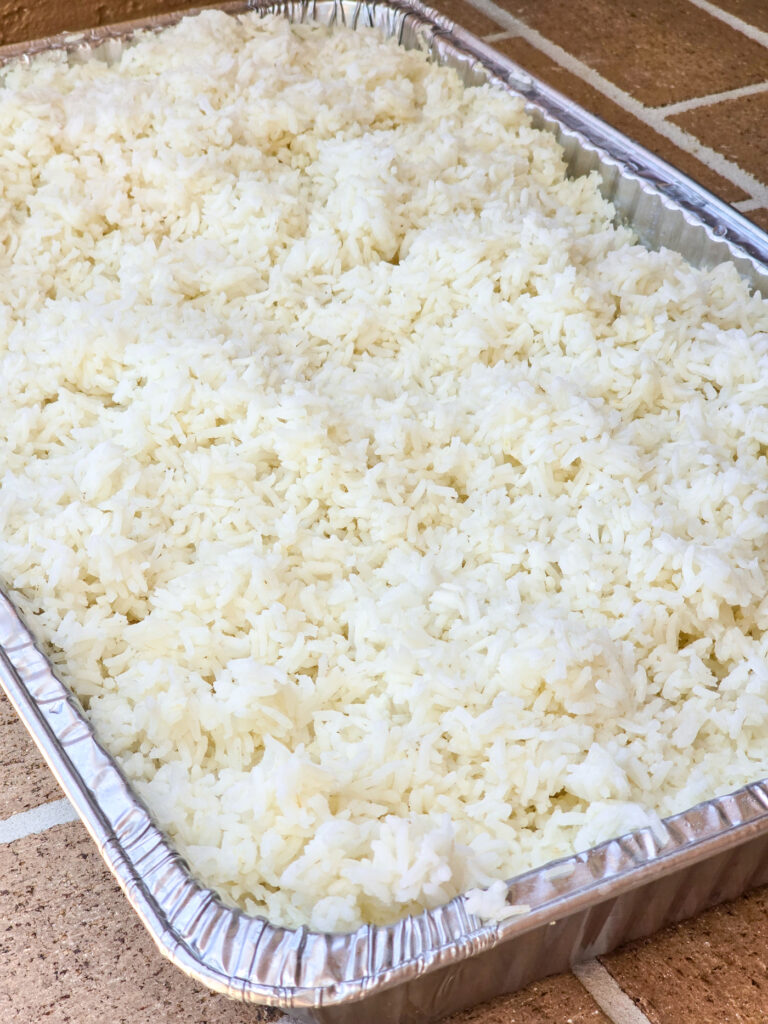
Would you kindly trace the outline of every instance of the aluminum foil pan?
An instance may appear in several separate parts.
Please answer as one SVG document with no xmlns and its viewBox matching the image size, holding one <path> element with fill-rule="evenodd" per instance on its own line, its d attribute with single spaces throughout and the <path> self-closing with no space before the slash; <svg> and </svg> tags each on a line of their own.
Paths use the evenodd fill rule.
<svg viewBox="0 0 768 1024">
<path fill-rule="evenodd" d="M 508 902 L 530 906 L 529 913 L 490 925 L 467 913 L 462 899 L 387 927 L 365 926 L 350 934 L 321 934 L 280 928 L 223 905 L 215 894 L 197 883 L 126 781 L 114 759 L 99 746 L 77 700 L 56 678 L 8 599 L 0 593 L 0 682 L 95 840 L 102 855 L 162 952 L 188 974 L 231 998 L 282 1007 L 301 1020 L 357 1024 L 361 1019 L 391 1024 L 432 1020 L 566 968 L 768 881 L 768 783 L 759 782 L 668 819 L 664 840 L 645 829 L 511 880 Z M 565 149 L 571 175 L 597 170 L 618 214 L 649 247 L 669 246 L 702 267 L 731 259 L 752 287 L 768 297 L 768 236 L 689 179 L 540 82 L 443 17 L 415 2 L 329 2 L 258 5 L 264 12 L 282 11 L 292 19 L 376 26 L 406 46 L 426 48 L 436 61 L 455 67 L 467 85 L 490 81 L 525 96 L 535 123 L 554 132 Z M 0 49 L 0 61 L 57 47 L 73 51 L 73 59 L 87 59 L 96 44 L 118 52 L 125 38 L 140 28 L 161 28 L 183 16 L 178 14 Z M 239 2 L 222 6 L 232 14 L 252 6 Z"/>
</svg>

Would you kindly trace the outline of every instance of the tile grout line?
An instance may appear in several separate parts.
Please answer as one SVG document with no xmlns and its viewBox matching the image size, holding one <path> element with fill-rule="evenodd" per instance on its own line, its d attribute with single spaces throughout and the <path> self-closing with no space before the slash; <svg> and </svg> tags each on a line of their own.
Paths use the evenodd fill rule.
<svg viewBox="0 0 768 1024">
<path fill-rule="evenodd" d="M 622 989 L 607 969 L 597 959 L 572 966 L 573 974 L 613 1024 L 653 1024 L 646 1015 Z"/>
<path fill-rule="evenodd" d="M 483 42 L 492 43 L 510 38 L 514 38 L 516 34 L 507 30 L 500 31 L 488 34 L 481 37 Z"/>
<path fill-rule="evenodd" d="M 653 108 L 647 107 L 562 48 L 506 11 L 492 0 L 467 0 L 471 5 L 517 36 L 522 38 L 541 52 L 581 79 L 684 151 L 698 159 L 716 173 L 749 194 L 754 199 L 760 199 L 762 205 L 768 205 L 768 187 L 734 162 L 702 143 L 692 135 L 667 120 Z"/>
<path fill-rule="evenodd" d="M 5 845 L 28 836 L 44 832 L 57 825 L 79 820 L 77 814 L 68 799 L 62 798 L 38 806 L 30 810 L 14 814 L 0 822 L 0 845 Z"/>
<path fill-rule="evenodd" d="M 723 10 L 707 0 L 687 0 L 692 4 L 756 42 L 768 48 L 768 33 Z"/>
<path fill-rule="evenodd" d="M 715 104 L 732 99 L 738 99 L 768 91 L 768 80 L 758 83 L 711 94 L 653 108 L 654 112 L 667 117 L 705 106 Z"/>
<path fill-rule="evenodd" d="M 747 213 L 761 208 L 767 204 L 760 199 L 749 199 L 740 201 L 730 204 L 733 208 L 742 213 Z"/>
</svg>

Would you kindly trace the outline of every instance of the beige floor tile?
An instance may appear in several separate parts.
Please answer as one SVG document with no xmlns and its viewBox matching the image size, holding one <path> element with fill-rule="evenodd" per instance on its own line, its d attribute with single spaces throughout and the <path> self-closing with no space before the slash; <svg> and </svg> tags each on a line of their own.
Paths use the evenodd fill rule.
<svg viewBox="0 0 768 1024">
<path fill-rule="evenodd" d="M 522 39 L 515 38 L 494 41 L 492 45 L 527 70 L 667 161 L 728 202 L 735 202 L 747 198 L 747 193 L 721 176 L 697 159 L 679 148 L 637 118 L 627 112 L 576 76 L 569 73 L 558 64 Z"/>
<path fill-rule="evenodd" d="M 766 52 L 764 48 L 686 0 L 589 0 L 500 0 L 500 5 L 584 62 L 596 71 L 647 105 L 662 105 L 762 81 L 766 73 Z"/>
<path fill-rule="evenodd" d="M 55 779 L 43 760 L 28 732 L 22 724 L 4 693 L 0 692 L 0 747 L 2 754 L 0 761 L 0 820 L 50 801 L 60 799 L 63 794 Z"/>
<path fill-rule="evenodd" d="M 670 927 L 652 938 L 631 944 L 621 951 L 601 959 L 615 979 L 655 1024 L 764 1024 L 768 1019 L 768 890 L 767 886 L 741 899 L 706 912 L 694 920 Z"/>
<path fill-rule="evenodd" d="M 697 108 L 670 118 L 706 145 L 718 151 L 754 175 L 759 180 L 768 185 L 768 91 Z M 766 50 L 765 76 L 768 80 L 768 50 Z"/>
<path fill-rule="evenodd" d="M 0 848 L 0 1013 L 2 1024 L 189 1024 L 252 1024 L 280 1019 L 276 1012 L 229 1001 L 194 983 L 156 951 L 153 942 L 100 859 L 91 839 L 79 824 L 67 824 Z"/>
</svg>

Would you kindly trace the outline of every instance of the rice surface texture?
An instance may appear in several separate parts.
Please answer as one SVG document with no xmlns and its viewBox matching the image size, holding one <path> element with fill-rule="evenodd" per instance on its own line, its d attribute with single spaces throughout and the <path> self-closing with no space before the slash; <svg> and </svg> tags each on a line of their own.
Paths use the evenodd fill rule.
<svg viewBox="0 0 768 1024">
<path fill-rule="evenodd" d="M 81 63 L 51 52 L 0 73 L 0 581 L 135 787 L 199 878 L 230 902 L 284 925 L 342 932 L 439 905 L 468 890 L 489 890 L 472 905 L 504 913 L 498 881 L 768 775 L 768 303 L 751 296 L 731 265 L 699 272 L 671 251 L 647 252 L 614 218 L 595 177 L 565 180 L 562 153 L 551 135 L 533 129 L 520 101 L 491 86 L 464 88 L 456 74 L 369 31 L 289 25 L 286 19 L 206 13 Z"/>
</svg>

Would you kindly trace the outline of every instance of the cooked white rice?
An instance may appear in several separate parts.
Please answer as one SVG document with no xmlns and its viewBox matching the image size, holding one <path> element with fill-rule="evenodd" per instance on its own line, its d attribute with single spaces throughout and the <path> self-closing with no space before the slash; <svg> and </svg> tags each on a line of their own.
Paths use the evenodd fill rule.
<svg viewBox="0 0 768 1024">
<path fill-rule="evenodd" d="M 617 227 L 594 178 L 566 181 L 557 143 L 532 128 L 518 101 L 488 88 L 463 88 L 456 75 L 367 32 L 336 31 L 208 12 L 127 48 L 118 61 L 71 64 L 55 53 L 5 71 L 0 98 L 0 570 L 3 583 L 110 749 L 199 877 L 231 901 L 280 923 L 340 931 L 439 904 L 470 888 L 502 892 L 493 882 L 768 774 L 768 333 L 768 304 L 750 296 L 731 266 L 699 273 L 673 252 L 648 253 Z"/>
</svg>

